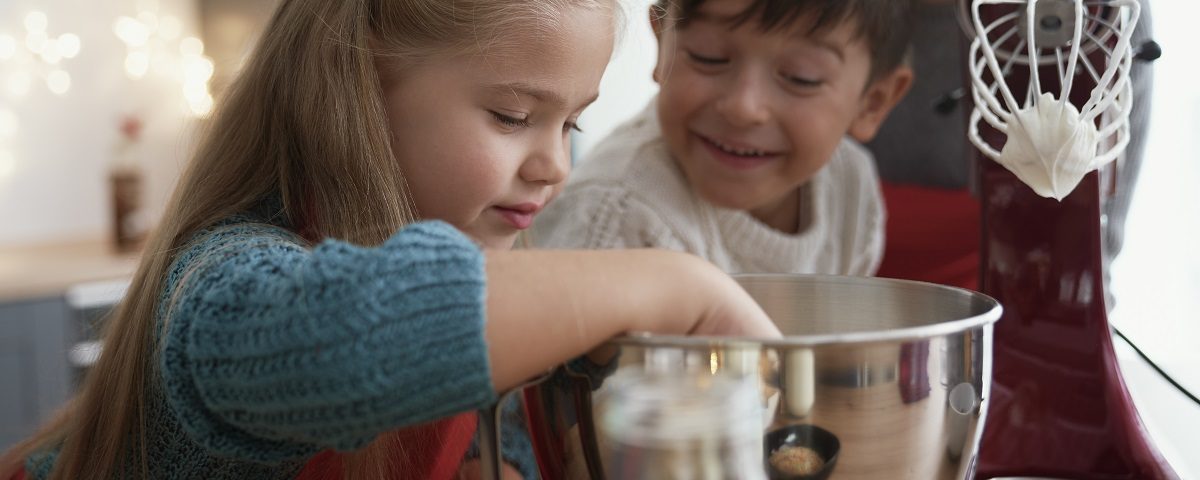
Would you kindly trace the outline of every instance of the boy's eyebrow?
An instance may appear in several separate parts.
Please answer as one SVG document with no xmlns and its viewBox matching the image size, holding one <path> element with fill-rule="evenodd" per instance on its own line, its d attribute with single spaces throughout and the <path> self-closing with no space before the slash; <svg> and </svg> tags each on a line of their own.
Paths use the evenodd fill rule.
<svg viewBox="0 0 1200 480">
<path fill-rule="evenodd" d="M 838 60 L 844 63 L 845 59 L 844 46 L 838 42 L 829 40 L 821 36 L 821 32 L 814 32 L 802 30 L 794 34 L 794 38 L 801 41 L 806 42 L 821 49 L 831 52 L 838 58 Z"/>
<path fill-rule="evenodd" d="M 699 21 L 721 24 L 726 24 L 734 22 L 739 17 L 736 14 L 724 15 L 715 14 L 707 11 L 702 8 L 690 14 L 692 15 L 687 19 L 688 23 Z"/>
<path fill-rule="evenodd" d="M 845 62 L 845 55 L 842 46 L 837 43 L 825 40 L 817 35 L 818 32 L 813 32 L 806 30 L 801 30 L 795 37 L 811 43 L 818 47 L 829 51 L 835 55 L 840 61 Z M 717 24 L 727 24 L 735 22 L 739 17 L 739 15 L 720 15 L 709 12 L 702 8 L 692 14 L 687 21 L 691 22 L 695 22 L 699 21 Z"/>
<path fill-rule="evenodd" d="M 548 103 L 561 108 L 567 108 L 567 100 L 557 92 L 527 83 L 518 81 L 500 84 L 488 85 L 488 89 L 501 94 L 514 94 L 529 96 L 540 102 Z M 585 101 L 584 105 L 588 105 L 595 101 L 598 97 L 598 93 L 594 93 L 590 98 Z"/>
<path fill-rule="evenodd" d="M 841 61 L 845 61 L 844 53 L 842 48 L 839 44 L 811 36 L 805 36 L 804 38 L 816 46 L 831 52 Z"/>
</svg>

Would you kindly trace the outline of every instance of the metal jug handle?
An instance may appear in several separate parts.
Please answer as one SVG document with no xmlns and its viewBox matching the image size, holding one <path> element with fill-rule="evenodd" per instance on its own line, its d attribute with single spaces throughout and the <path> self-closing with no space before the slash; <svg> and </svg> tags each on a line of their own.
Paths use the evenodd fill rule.
<svg viewBox="0 0 1200 480">
<path fill-rule="evenodd" d="M 525 383 L 511 389 L 499 395 L 497 401 L 482 411 L 480 416 L 478 429 L 481 476 L 482 480 L 501 480 L 500 474 L 502 464 L 501 449 L 501 422 L 502 404 L 515 394 L 523 391 L 527 387 L 539 384 L 551 376 L 552 372 L 547 372 Z"/>
<path fill-rule="evenodd" d="M 487 480 L 500 480 L 501 463 L 500 446 L 500 423 L 499 419 L 500 407 L 507 395 L 501 397 L 498 401 L 485 409 L 479 417 L 478 435 L 480 439 L 479 445 L 481 468 L 481 478 Z"/>
<path fill-rule="evenodd" d="M 586 377 L 582 382 L 577 382 L 574 386 L 575 406 L 578 417 L 577 421 L 581 439 L 586 438 L 599 438 L 595 431 L 593 407 L 590 394 L 592 386 Z M 599 446 L 592 442 L 581 442 L 584 452 L 585 463 L 591 479 L 606 479 L 600 459 Z"/>
</svg>

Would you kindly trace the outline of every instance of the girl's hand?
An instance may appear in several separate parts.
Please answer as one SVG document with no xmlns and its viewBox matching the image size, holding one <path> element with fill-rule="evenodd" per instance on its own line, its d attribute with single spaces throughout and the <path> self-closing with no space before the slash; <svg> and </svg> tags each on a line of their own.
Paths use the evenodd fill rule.
<svg viewBox="0 0 1200 480">
<path fill-rule="evenodd" d="M 682 282 L 684 301 L 695 305 L 700 308 L 692 326 L 687 332 L 694 335 L 739 336 L 758 338 L 778 338 L 783 335 L 762 309 L 736 281 L 712 264 L 686 254 L 682 260 L 697 272 L 690 276 L 697 284 L 692 286 Z"/>
<path fill-rule="evenodd" d="M 486 338 L 493 383 L 496 392 L 504 392 L 564 362 L 594 349 L 614 336 L 634 332 L 776 338 L 782 335 L 763 311 L 733 279 L 712 264 L 694 256 L 674 251 L 636 250 L 554 251 L 550 250 L 486 251 L 487 299 Z"/>
</svg>

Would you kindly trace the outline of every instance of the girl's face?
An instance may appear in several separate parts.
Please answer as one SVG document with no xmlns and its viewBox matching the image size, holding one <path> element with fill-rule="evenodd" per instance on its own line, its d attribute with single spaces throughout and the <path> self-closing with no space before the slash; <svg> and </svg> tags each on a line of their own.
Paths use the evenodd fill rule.
<svg viewBox="0 0 1200 480">
<path fill-rule="evenodd" d="M 537 213 L 559 193 L 570 168 L 570 131 L 585 107 L 596 99 L 599 83 L 612 51 L 613 24 L 608 12 L 580 9 L 566 9 L 560 27 L 520 42 L 504 42 L 521 47 L 496 48 L 484 55 L 451 57 L 400 70 L 392 79 L 381 68 L 381 77 L 394 150 L 421 218 L 446 220 L 487 248 L 511 248 L 518 233 L 530 226 Z"/>
</svg>

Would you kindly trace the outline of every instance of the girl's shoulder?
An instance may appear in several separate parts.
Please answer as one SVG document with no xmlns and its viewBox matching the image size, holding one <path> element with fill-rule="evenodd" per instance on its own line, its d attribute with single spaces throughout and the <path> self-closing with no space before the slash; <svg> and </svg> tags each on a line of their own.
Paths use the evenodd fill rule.
<svg viewBox="0 0 1200 480">
<path fill-rule="evenodd" d="M 252 257 L 290 255 L 303 252 L 307 247 L 307 242 L 297 234 L 282 226 L 265 221 L 262 217 L 248 213 L 232 215 L 198 230 L 180 244 L 176 250 L 171 252 L 172 260 L 166 276 L 166 295 L 186 276 L 193 272 L 218 265 L 236 257 Z"/>
<path fill-rule="evenodd" d="M 197 231 L 187 243 L 194 248 L 200 248 L 204 249 L 225 246 L 232 244 L 259 243 L 266 242 L 288 244 L 293 244 L 299 247 L 309 243 L 297 233 L 283 226 L 265 221 L 259 217 L 248 214 L 238 214 L 226 218 L 218 222 Z"/>
<path fill-rule="evenodd" d="M 230 215 L 195 231 L 181 244 L 180 256 L 190 253 L 212 252 L 227 247 L 269 243 L 287 246 L 303 247 L 308 245 L 307 241 L 289 227 L 281 212 L 282 208 L 276 200 L 268 200 L 250 210 Z"/>
</svg>

